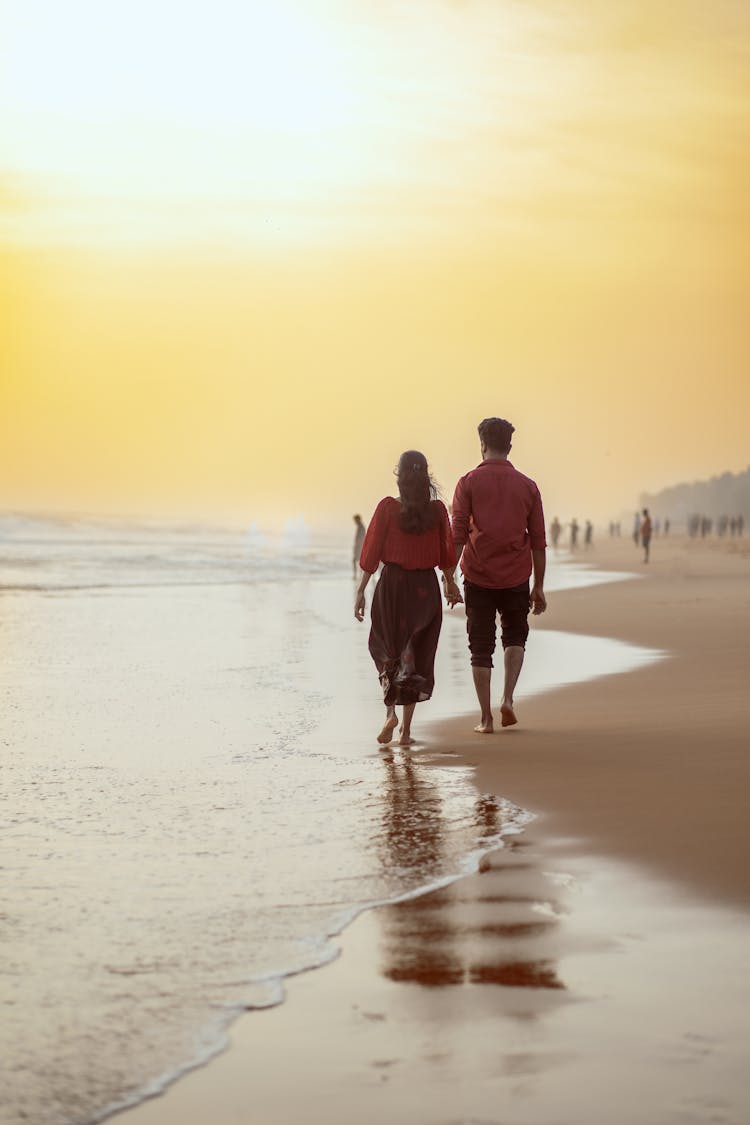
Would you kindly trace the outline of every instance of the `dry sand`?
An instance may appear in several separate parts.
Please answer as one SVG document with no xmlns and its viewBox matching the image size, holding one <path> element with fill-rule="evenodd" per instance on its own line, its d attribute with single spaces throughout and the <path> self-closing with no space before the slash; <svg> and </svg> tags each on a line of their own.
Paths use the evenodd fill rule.
<svg viewBox="0 0 750 1125">
<path fill-rule="evenodd" d="M 748 862 L 748 784 L 750 768 L 750 542 L 745 553 L 730 539 L 721 550 L 717 541 L 658 540 L 647 568 L 630 540 L 603 543 L 591 555 L 598 568 L 631 569 L 643 575 L 643 580 L 582 589 L 551 596 L 549 612 L 538 620 L 539 627 L 611 637 L 663 650 L 668 659 L 634 672 L 556 691 L 517 706 L 520 725 L 492 736 L 487 747 L 481 736 L 467 735 L 465 718 L 458 718 L 442 732 L 477 769 L 477 783 L 483 791 L 501 792 L 522 806 L 541 812 L 545 834 L 580 836 L 583 849 L 649 864 L 660 874 L 679 879 L 703 895 L 750 906 L 750 866 Z"/>
<path fill-rule="evenodd" d="M 750 1040 L 748 1021 L 748 843 L 750 592 L 750 545 L 657 540 L 647 569 L 629 540 L 598 545 L 590 559 L 599 567 L 639 570 L 643 579 L 555 594 L 537 627 L 613 637 L 665 651 L 667 658 L 642 670 L 581 684 L 518 702 L 519 726 L 487 737 L 472 734 L 473 716 L 461 716 L 429 733 L 413 757 L 440 748 L 475 766 L 479 792 L 501 794 L 538 814 L 531 827 L 484 863 L 482 872 L 418 900 L 365 913 L 342 937 L 343 955 L 334 965 L 291 981 L 285 1005 L 237 1022 L 229 1052 L 130 1114 L 132 1125 L 343 1123 L 409 1122 L 418 1125 L 642 1125 L 748 1121 L 750 1094 L 745 1074 Z"/>
</svg>

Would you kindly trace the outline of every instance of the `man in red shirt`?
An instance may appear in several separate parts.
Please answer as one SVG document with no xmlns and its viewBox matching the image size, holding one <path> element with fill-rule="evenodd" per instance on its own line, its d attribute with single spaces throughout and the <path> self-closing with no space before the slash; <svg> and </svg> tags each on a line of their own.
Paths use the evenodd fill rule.
<svg viewBox="0 0 750 1125">
<path fill-rule="evenodd" d="M 500 710 L 502 727 L 517 724 L 512 698 L 523 662 L 528 631 L 528 613 L 540 614 L 547 608 L 543 588 L 546 560 L 546 540 L 541 496 L 535 482 L 518 472 L 508 460 L 514 428 L 509 421 L 495 417 L 483 420 L 478 427 L 483 462 L 459 480 L 454 495 L 452 513 L 454 543 L 464 576 L 467 629 L 474 682 L 481 710 L 481 721 L 474 729 L 480 733 L 492 733 L 491 676 L 496 639 L 496 613 L 500 612 L 505 675 L 503 697 Z M 533 570 L 533 587 L 528 585 Z"/>
</svg>

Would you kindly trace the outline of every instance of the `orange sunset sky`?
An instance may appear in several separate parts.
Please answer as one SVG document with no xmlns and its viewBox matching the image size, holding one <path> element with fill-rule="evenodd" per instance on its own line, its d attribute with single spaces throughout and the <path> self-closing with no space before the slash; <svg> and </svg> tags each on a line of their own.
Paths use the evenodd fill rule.
<svg viewBox="0 0 750 1125">
<path fill-rule="evenodd" d="M 424 450 L 449 499 L 456 478 L 479 459 L 475 425 L 486 414 L 504 414 L 518 428 L 512 461 L 540 483 L 548 515 L 608 518 L 633 507 L 639 492 L 750 465 L 750 8 L 744 0 L 585 0 L 208 2 L 7 0 L 0 9 L 0 364 L 0 509 L 220 515 L 271 522 L 298 513 L 328 524 L 371 506 L 394 486 L 391 470 L 403 447 Z"/>
</svg>

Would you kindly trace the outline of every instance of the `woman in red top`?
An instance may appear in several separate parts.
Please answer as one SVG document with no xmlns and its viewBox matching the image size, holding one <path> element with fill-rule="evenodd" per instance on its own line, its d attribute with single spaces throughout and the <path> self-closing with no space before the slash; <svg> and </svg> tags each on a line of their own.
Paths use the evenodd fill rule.
<svg viewBox="0 0 750 1125">
<path fill-rule="evenodd" d="M 411 723 L 415 705 L 430 698 L 434 685 L 434 660 L 442 622 L 442 606 L 435 570 L 438 566 L 443 571 L 446 599 L 451 606 L 462 599 L 454 578 L 456 558 L 447 510 L 437 496 L 424 454 L 410 449 L 401 455 L 396 472 L 400 499 L 386 497 L 380 501 L 368 526 L 359 561 L 363 572 L 355 599 L 355 617 L 362 622 L 365 610 L 365 588 L 381 562 L 384 566 L 373 595 L 369 647 L 383 690 L 387 716 L 377 741 L 389 744 L 397 723 L 395 705 L 403 706 L 400 745 L 411 745 Z"/>
</svg>

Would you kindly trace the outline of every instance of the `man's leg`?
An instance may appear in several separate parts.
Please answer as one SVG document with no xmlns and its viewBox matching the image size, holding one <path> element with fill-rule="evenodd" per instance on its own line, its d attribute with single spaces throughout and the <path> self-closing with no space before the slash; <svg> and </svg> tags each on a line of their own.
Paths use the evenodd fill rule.
<svg viewBox="0 0 750 1125">
<path fill-rule="evenodd" d="M 523 646 L 511 645 L 504 649 L 504 666 L 505 670 L 504 691 L 501 707 L 501 723 L 503 727 L 514 725 L 518 722 L 513 709 L 513 696 L 523 663 L 525 652 Z"/>
<path fill-rule="evenodd" d="M 503 698 L 501 704 L 501 723 L 504 728 L 514 725 L 518 722 L 514 709 L 514 693 L 524 661 L 525 645 L 528 636 L 529 586 L 528 582 L 517 587 L 502 591 L 500 607 L 505 676 Z"/>
<path fill-rule="evenodd" d="M 490 667 L 472 666 L 472 671 L 475 688 L 480 707 L 481 716 L 480 723 L 475 726 L 474 730 L 479 733 L 493 733 L 494 729 L 491 707 L 491 674 L 492 670 Z"/>
<path fill-rule="evenodd" d="M 474 684 L 480 708 L 480 722 L 473 728 L 477 733 L 488 734 L 493 733 L 494 729 L 491 705 L 491 688 L 492 656 L 494 652 L 496 640 L 496 609 L 494 592 L 465 581 L 466 622 Z"/>
</svg>

